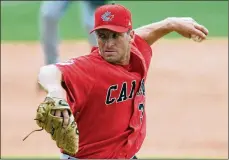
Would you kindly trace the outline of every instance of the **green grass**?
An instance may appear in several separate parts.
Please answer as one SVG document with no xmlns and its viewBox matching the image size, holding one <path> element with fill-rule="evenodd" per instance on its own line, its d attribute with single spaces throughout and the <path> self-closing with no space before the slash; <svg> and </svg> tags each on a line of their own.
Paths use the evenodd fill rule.
<svg viewBox="0 0 229 160">
<path fill-rule="evenodd" d="M 208 157 L 204 156 L 206 157 L 200 156 L 171 156 L 173 157 L 165 156 L 161 156 L 156 155 L 152 156 L 138 156 L 139 159 L 172 159 L 176 160 L 181 159 L 179 160 L 184 159 L 194 159 L 199 160 L 203 159 L 204 160 L 204 159 L 221 160 L 226 159 L 226 157 Z M 50 156 L 46 155 L 48 156 L 4 156 L 0 158 L 5 159 L 51 159 L 49 160 L 54 159 L 59 159 L 59 156 L 54 156 L 48 155 Z"/>
<path fill-rule="evenodd" d="M 162 1 L 164 2 L 156 1 L 118 1 L 127 7 L 132 11 L 133 17 L 134 28 L 141 26 L 142 24 L 146 24 L 160 20 L 167 17 L 178 16 L 185 16 L 192 17 L 202 24 L 206 26 L 209 30 L 209 36 L 228 37 L 228 8 L 227 1 L 221 2 L 214 1 L 210 2 L 205 1 L 199 2 L 198 1 L 192 2 L 187 2 L 183 1 L 177 2 Z M 28 40 L 39 40 L 38 19 L 39 12 L 40 2 L 26 2 L 22 3 L 18 2 L 14 5 L 1 5 L 1 40 L 7 41 Z M 86 36 L 86 31 L 83 27 L 81 21 L 79 1 L 74 3 L 72 3 L 62 18 L 60 22 L 60 36 L 64 39 L 70 40 L 73 39 L 84 39 Z M 166 37 L 177 37 L 177 34 L 171 34 Z"/>
</svg>

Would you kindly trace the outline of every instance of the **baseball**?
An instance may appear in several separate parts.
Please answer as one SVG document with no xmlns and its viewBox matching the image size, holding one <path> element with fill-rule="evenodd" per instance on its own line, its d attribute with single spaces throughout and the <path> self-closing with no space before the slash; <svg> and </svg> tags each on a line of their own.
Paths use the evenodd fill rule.
<svg viewBox="0 0 229 160">
<path fill-rule="evenodd" d="M 196 42 L 201 42 L 203 40 L 198 36 L 193 34 L 192 36 L 191 34 L 191 39 Z"/>
</svg>

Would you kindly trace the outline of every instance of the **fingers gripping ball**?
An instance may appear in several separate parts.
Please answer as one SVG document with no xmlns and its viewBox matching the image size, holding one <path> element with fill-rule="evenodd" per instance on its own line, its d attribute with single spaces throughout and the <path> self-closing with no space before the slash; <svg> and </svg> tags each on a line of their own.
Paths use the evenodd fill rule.
<svg viewBox="0 0 229 160">
<path fill-rule="evenodd" d="M 198 36 L 193 34 L 192 36 L 191 34 L 191 39 L 196 42 L 200 42 L 204 39 L 202 39 Z"/>
<path fill-rule="evenodd" d="M 49 133 L 54 141 L 56 141 L 57 146 L 65 151 L 66 154 L 72 155 L 76 154 L 78 151 L 79 140 L 79 136 L 77 126 L 73 116 L 70 110 L 70 108 L 66 101 L 56 98 L 46 97 L 45 101 L 40 104 L 37 109 L 36 118 L 35 118 L 37 125 L 43 129 L 45 129 L 47 133 Z M 53 112 L 54 110 L 58 110 L 62 111 L 67 109 L 70 115 L 69 122 L 67 126 L 68 127 L 63 127 L 63 117 L 58 117 L 51 114 L 52 110 Z"/>
</svg>

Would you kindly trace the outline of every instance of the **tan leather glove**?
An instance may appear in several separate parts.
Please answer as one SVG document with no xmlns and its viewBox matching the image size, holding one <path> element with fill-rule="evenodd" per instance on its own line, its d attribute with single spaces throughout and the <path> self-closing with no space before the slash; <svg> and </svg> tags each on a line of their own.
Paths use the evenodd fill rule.
<svg viewBox="0 0 229 160">
<path fill-rule="evenodd" d="M 64 150 L 64 152 L 70 155 L 74 155 L 78 152 L 79 140 L 79 135 L 76 122 L 75 121 L 68 104 L 65 100 L 57 98 L 50 97 L 46 97 L 44 101 L 38 106 L 35 120 L 36 120 L 37 125 L 42 128 L 41 130 L 45 129 L 47 133 L 49 133 L 54 141 L 56 141 L 57 146 L 62 149 Z M 58 110 L 62 111 L 64 110 L 68 110 L 69 116 L 70 118 L 67 127 L 63 127 L 63 117 L 58 117 L 51 114 L 52 110 L 53 112 L 54 110 Z M 29 135 L 23 139 L 24 141 Z"/>
</svg>

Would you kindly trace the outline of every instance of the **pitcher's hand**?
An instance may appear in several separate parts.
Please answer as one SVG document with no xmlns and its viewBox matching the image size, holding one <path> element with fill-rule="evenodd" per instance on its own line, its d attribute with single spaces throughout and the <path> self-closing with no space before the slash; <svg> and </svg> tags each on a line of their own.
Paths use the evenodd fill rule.
<svg viewBox="0 0 229 160">
<path fill-rule="evenodd" d="M 169 20 L 171 25 L 172 25 L 173 31 L 174 31 L 187 38 L 191 38 L 195 41 L 201 42 L 201 41 L 205 40 L 208 34 L 208 29 L 204 26 L 196 22 L 193 18 L 189 17 L 180 17 L 182 18 L 176 17 L 171 17 L 167 19 Z"/>
</svg>

